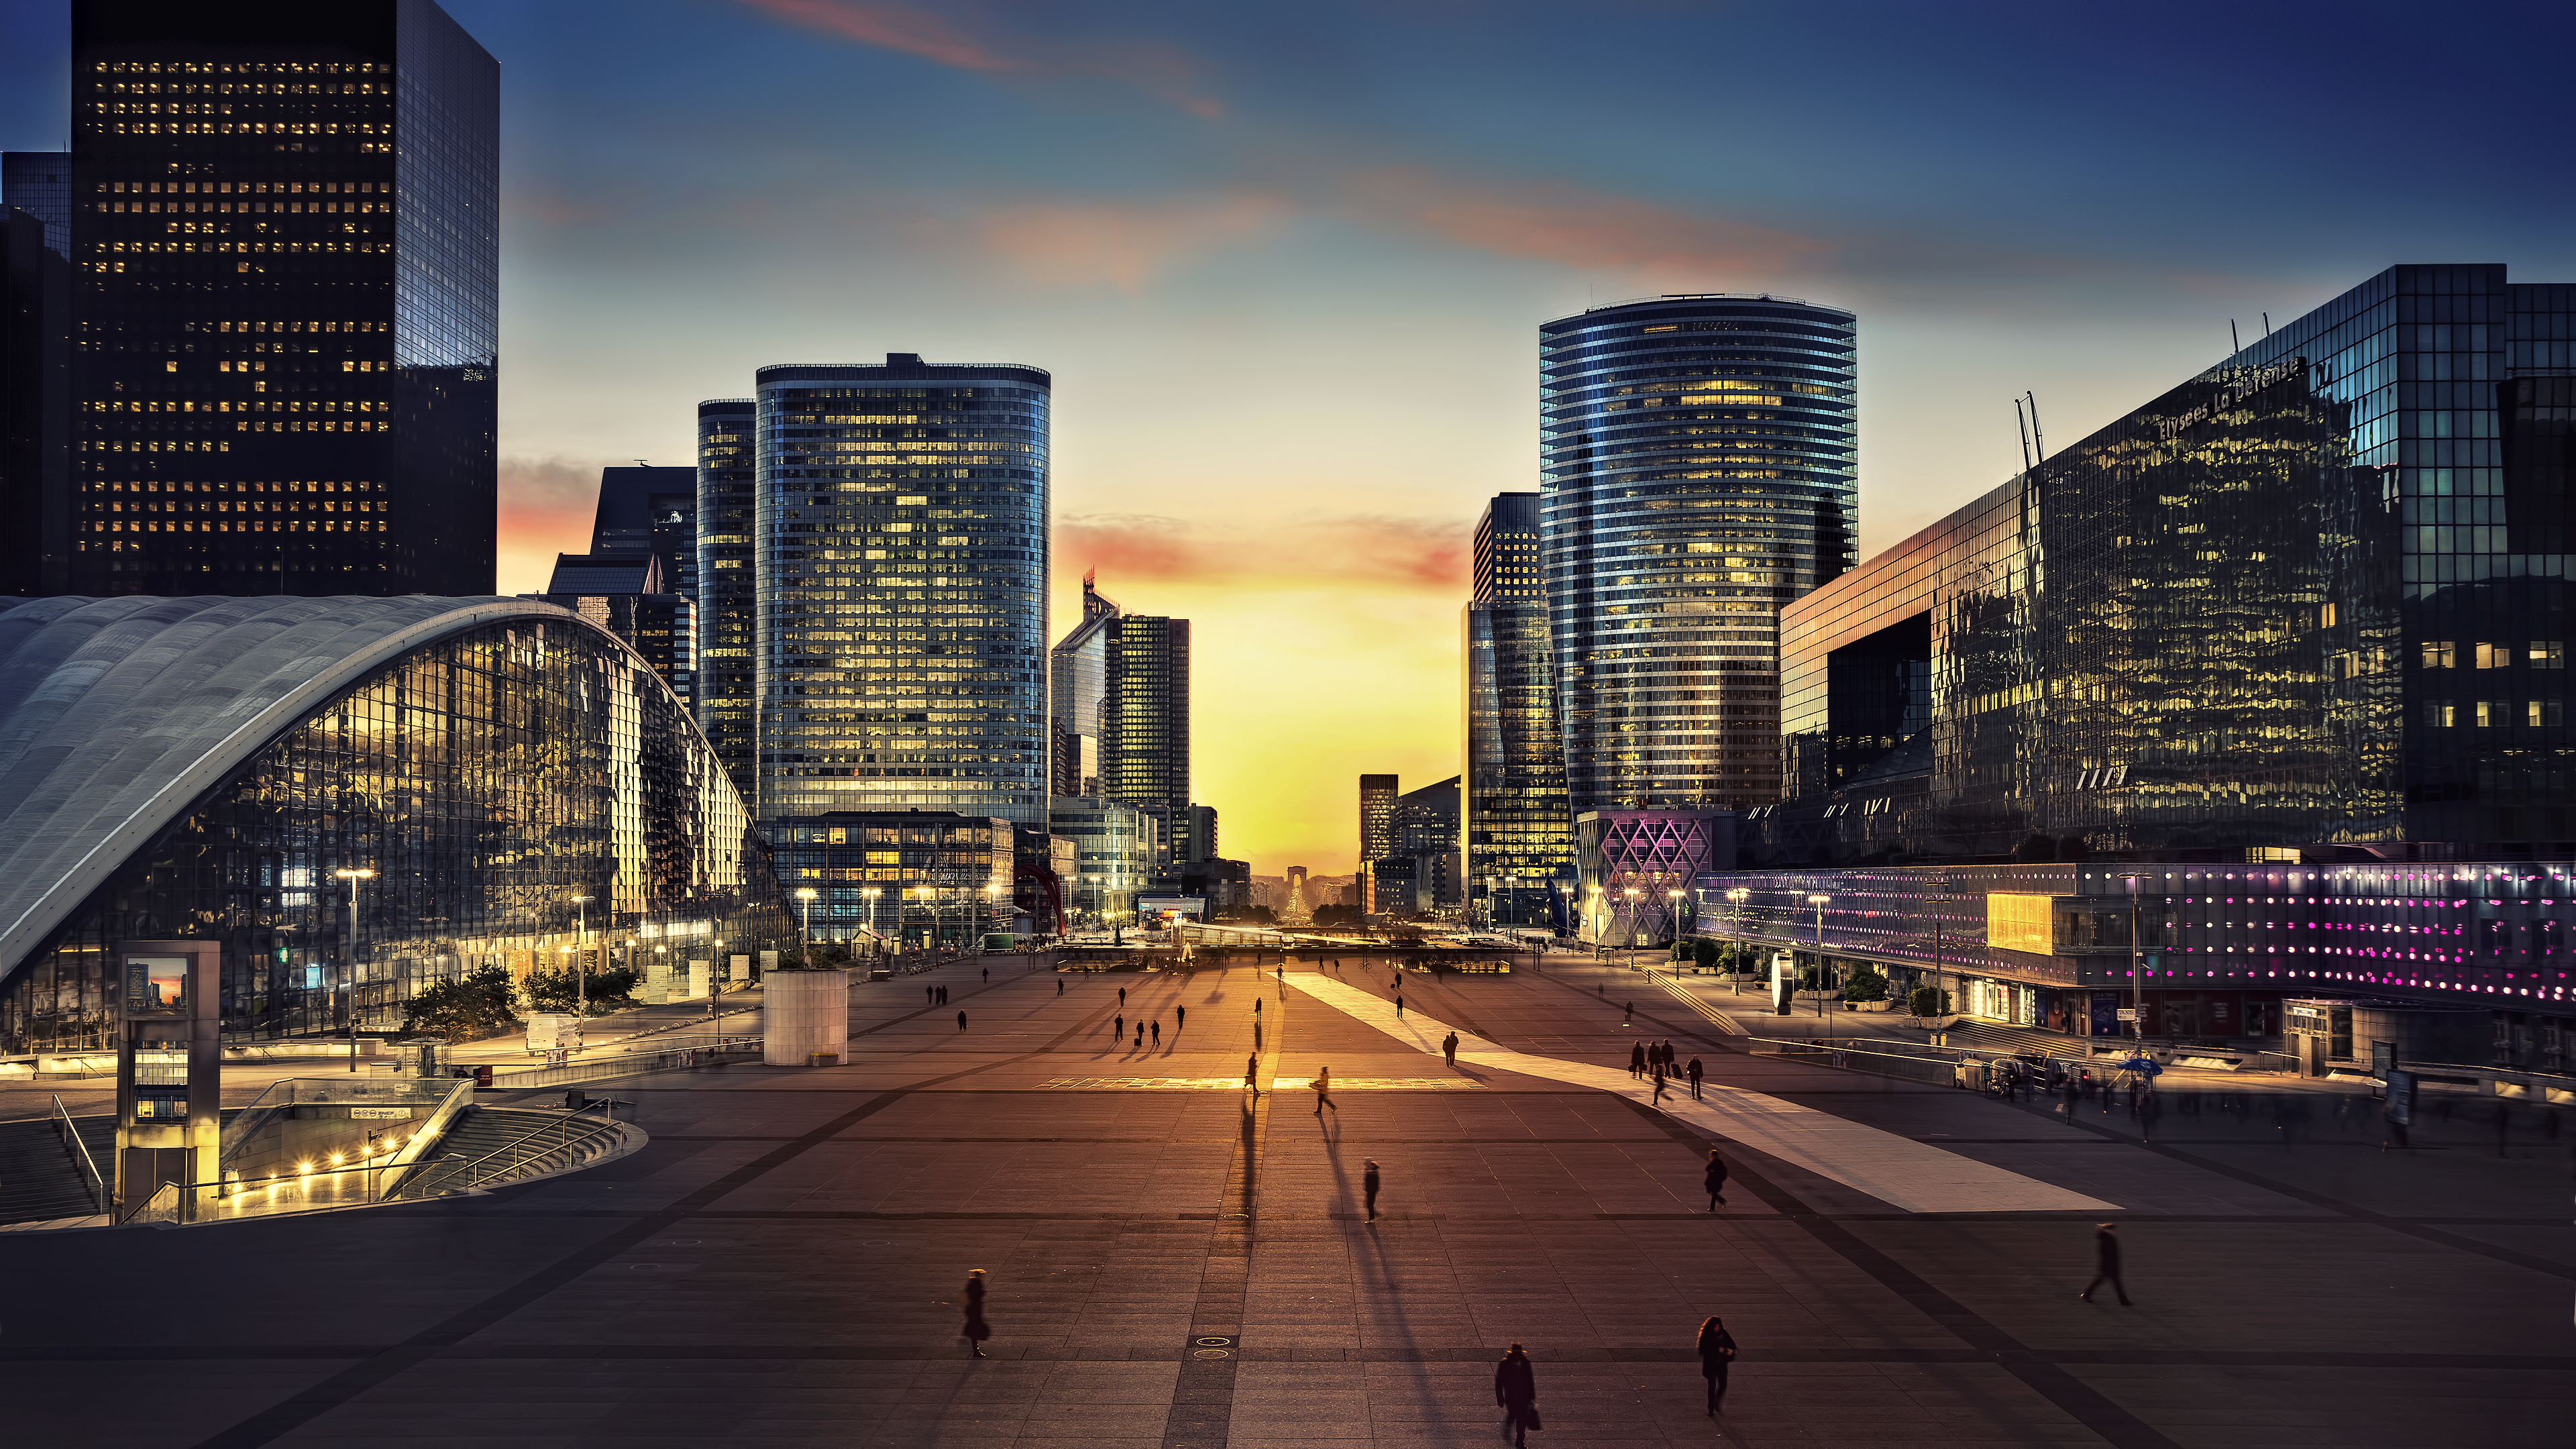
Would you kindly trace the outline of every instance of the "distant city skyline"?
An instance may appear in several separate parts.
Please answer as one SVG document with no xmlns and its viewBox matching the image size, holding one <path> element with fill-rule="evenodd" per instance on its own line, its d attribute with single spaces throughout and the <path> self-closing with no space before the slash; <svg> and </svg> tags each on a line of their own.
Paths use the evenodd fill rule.
<svg viewBox="0 0 2576 1449">
<path fill-rule="evenodd" d="M 738 394 L 760 364 L 890 351 L 1042 362 L 1059 385 L 1053 616 L 1075 618 L 1086 567 L 1195 627 L 1196 794 L 1225 807 L 1228 851 L 1265 872 L 1348 859 L 1350 777 L 1371 769 L 1432 781 L 1459 771 L 1457 623 L 1475 511 L 1496 492 L 1537 486 L 1537 403 L 1528 336 L 1537 322 L 1622 298 L 1707 288 L 1807 296 L 1865 316 L 1859 543 L 1864 558 L 2001 482 L 2018 467 L 2008 399 L 2036 389 L 2053 438 L 2081 436 L 2223 355 L 2231 317 L 2249 339 L 2392 263 L 2474 255 L 2549 277 L 2576 269 L 2569 199 L 2528 179 L 2553 174 L 2554 50 L 2496 38 L 2555 29 L 2554 12 L 2510 5 L 2454 30 L 2363 7 L 2331 25 L 2297 9 L 2227 11 L 2224 29 L 2088 11 L 2029 25 L 2020 11 L 1687 12 L 1303 8 L 1289 13 L 1098 6 L 1076 17 L 1006 7 L 453 1 L 444 8 L 502 63 L 501 591 L 541 590 L 556 554 L 582 549 L 602 465 L 692 462 L 695 402 Z M 0 12 L 0 150 L 68 146 L 67 9 L 33 0 Z M 2352 77 L 2385 73 L 2404 65 L 2474 78 L 2485 108 L 2474 147 L 2398 108 L 2355 108 Z M 1802 118 L 1796 144 L 1709 146 L 1811 102 L 1811 80 L 1786 70 L 1701 81 L 1705 55 L 1830 51 L 1845 106 Z M 2376 158 L 2367 225 L 2356 225 L 2348 182 L 2325 168 L 2285 168 L 2263 118 L 2332 115 L 2337 147 Z M 1588 89 L 1622 97 L 1610 108 L 1532 107 L 1528 97 Z"/>
</svg>

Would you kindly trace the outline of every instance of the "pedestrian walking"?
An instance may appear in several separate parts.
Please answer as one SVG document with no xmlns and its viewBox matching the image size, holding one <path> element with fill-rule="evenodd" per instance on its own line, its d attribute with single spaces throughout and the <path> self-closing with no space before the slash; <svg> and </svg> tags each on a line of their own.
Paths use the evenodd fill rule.
<svg viewBox="0 0 2576 1449">
<path fill-rule="evenodd" d="M 965 1314 L 962 1335 L 969 1342 L 973 1357 L 988 1357 L 980 1345 L 991 1337 L 991 1329 L 984 1315 L 986 1292 L 986 1273 L 981 1268 L 972 1270 L 964 1288 Z"/>
<path fill-rule="evenodd" d="M 1120 1006 L 1123 1008 L 1127 1000 L 1127 989 L 1121 986 L 1118 991 Z"/>
<path fill-rule="evenodd" d="M 1257 1079 L 1258 1055 L 1248 1055 L 1244 1079 L 1244 1085 L 1256 1098 L 1261 1094 Z"/>
<path fill-rule="evenodd" d="M 1185 1026 L 1186 1016 L 1186 1006 L 1176 1006 L 1176 1033 Z"/>
<path fill-rule="evenodd" d="M 1400 992 L 1394 997 L 1394 1005 L 1396 1013 L 1401 1020 L 1404 1013 L 1404 999 Z"/>
<path fill-rule="evenodd" d="M 1703 1063 L 1701 1059 L 1695 1056 L 1688 1063 L 1686 1068 L 1689 1080 L 1689 1088 L 1692 1099 L 1702 1100 L 1702 1092 Z"/>
<path fill-rule="evenodd" d="M 1255 1048 L 1256 1053 L 1263 1049 L 1263 1028 L 1257 1020 L 1254 1028 Z"/>
<path fill-rule="evenodd" d="M 1527 1429 L 1537 1426 L 1536 1394 L 1533 1370 L 1520 1343 L 1513 1343 L 1498 1365 L 1495 1378 L 1495 1391 L 1498 1403 L 1505 1408 L 1504 1433 L 1513 1436 L 1516 1446 L 1525 1449 Z"/>
<path fill-rule="evenodd" d="M 1125 1019 L 1122 1014 L 1113 1017 L 1113 1039 L 1123 1039 L 1125 1035 Z"/>
<path fill-rule="evenodd" d="M 1065 982 L 1060 976 L 1057 982 L 1058 993 L 1060 997 L 1064 994 L 1065 988 Z"/>
<path fill-rule="evenodd" d="M 1320 1117 L 1325 1107 L 1331 1107 L 1338 1115 L 1338 1106 L 1331 1101 L 1329 1094 L 1331 1085 L 1329 1066 L 1319 1068 L 1318 1076 L 1312 1081 L 1311 1085 L 1317 1096 L 1317 1104 L 1314 1114 Z"/>
<path fill-rule="evenodd" d="M 1653 1090 L 1649 1105 L 1659 1105 L 1663 1099 L 1667 1089 L 1668 1079 L 1667 1070 L 1664 1064 L 1659 1061 L 1652 1066 Z"/>
<path fill-rule="evenodd" d="M 2121 1249 L 2112 1223 L 2097 1224 L 2095 1239 L 2097 1252 L 2097 1274 L 2080 1296 L 2084 1301 L 2091 1302 L 2092 1295 L 2104 1281 L 2111 1282 L 2122 1306 L 2134 1306 L 2126 1295 L 2121 1266 Z"/>
<path fill-rule="evenodd" d="M 1729 1370 L 1738 1348 L 1719 1316 L 1711 1315 L 1700 1326 L 1696 1346 L 1707 1388 L 1706 1411 L 1711 1418 L 1718 1414 L 1727 1390 Z"/>
<path fill-rule="evenodd" d="M 1263 1010 L 1263 1003 L 1262 999 L 1256 996 L 1254 1004 L 1254 1011 L 1257 1021 Z"/>
<path fill-rule="evenodd" d="M 989 984 L 990 972 L 989 968 L 982 968 L 982 979 L 985 984 Z"/>
<path fill-rule="evenodd" d="M 1730 1170 L 1717 1149 L 1711 1149 L 1708 1163 L 1704 1172 L 1704 1185 L 1710 1200 L 1709 1212 L 1715 1212 L 1718 1206 L 1725 1204 L 1723 1193 Z"/>
<path fill-rule="evenodd" d="M 1134 1049 L 1138 1051 L 1143 1050 L 1145 1037 L 1146 1023 L 1141 1018 L 1135 1025 Z"/>
<path fill-rule="evenodd" d="M 1646 1053 L 1644 1043 L 1633 1043 L 1629 1069 L 1633 1079 L 1641 1077 L 1646 1069 Z"/>
<path fill-rule="evenodd" d="M 937 1005 L 937 994 L 936 987 L 925 983 L 925 994 L 926 1004 Z"/>
<path fill-rule="evenodd" d="M 1625 1003 L 1623 1015 L 1623 1024 L 1632 1024 L 1634 1007 L 1632 1001 Z"/>
<path fill-rule="evenodd" d="M 1159 1023 L 1158 1019 L 1150 1023 L 1150 1028 L 1155 1046 L 1159 1047 Z"/>
<path fill-rule="evenodd" d="M 1367 1220 L 1374 1222 L 1377 1216 L 1376 1203 L 1381 1184 L 1380 1168 L 1376 1160 L 1372 1158 L 1366 1160 L 1364 1180 Z"/>
<path fill-rule="evenodd" d="M 962 1010 L 957 1015 L 958 1030 L 962 1033 L 968 1029 L 968 1013 Z"/>
<path fill-rule="evenodd" d="M 1444 1057 L 1447 1065 L 1454 1069 L 1456 1062 L 1456 1055 L 1459 1044 L 1459 1037 L 1452 1031 L 1445 1036 L 1443 1042 Z"/>
</svg>

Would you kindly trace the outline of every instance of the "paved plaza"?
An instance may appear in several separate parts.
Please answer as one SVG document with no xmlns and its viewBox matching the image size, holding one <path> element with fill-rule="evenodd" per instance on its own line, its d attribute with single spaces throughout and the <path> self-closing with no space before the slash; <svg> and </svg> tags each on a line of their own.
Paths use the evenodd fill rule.
<svg viewBox="0 0 2576 1449">
<path fill-rule="evenodd" d="M 202 1228 L 0 1236 L 0 1387 L 31 1446 L 561 1446 L 753 1444 L 1028 1449 L 1353 1449 L 1501 1443 L 1491 1365 L 1516 1340 L 1534 1360 L 1545 1445 L 2464 1445 L 2561 1449 L 2576 1435 L 2576 1241 L 2568 1234 L 2576 1139 L 2534 1108 L 2497 1130 L 2482 1099 L 2429 1110 L 2408 1151 L 2382 1151 L 2372 1103 L 2301 1087 L 2176 1099 L 2147 1144 L 2125 1113 L 2061 1112 L 1746 1053 L 1704 1012 L 1634 972 L 1580 962 L 1439 980 L 1354 957 L 1262 971 L 1058 976 L 1012 958 L 854 988 L 851 1052 L 834 1068 L 731 1067 L 590 1084 L 631 1104 L 651 1143 L 604 1166 L 472 1199 Z M 1625 1063 L 1647 1037 L 1707 1065 L 1705 1099 L 1650 1105 Z M 1721 1418 L 1708 1417 L 1692 1340 L 1715 1313 L 1744 1347 Z M 2097 1221 L 2120 1221 L 2134 1306 L 2083 1300 Z M 959 1289 L 971 1268 L 990 1275 L 991 1358 L 967 1356 Z M 1711 1214 L 1700 1181 L 1712 1134 L 1734 1170 L 1725 1205 Z M 1361 1192 L 1369 1158 L 1385 1180 L 1374 1223 Z M 1329 1067 L 1331 1107 L 1304 1085 Z"/>
</svg>

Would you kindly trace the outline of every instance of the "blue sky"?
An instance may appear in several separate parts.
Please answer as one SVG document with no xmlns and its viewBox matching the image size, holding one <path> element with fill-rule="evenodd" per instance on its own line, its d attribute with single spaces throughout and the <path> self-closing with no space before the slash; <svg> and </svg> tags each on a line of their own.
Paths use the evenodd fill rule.
<svg viewBox="0 0 2576 1449">
<path fill-rule="evenodd" d="M 1349 869 L 1355 773 L 1391 768 L 1420 784 L 1457 770 L 1457 643 L 1466 533 L 1483 498 L 1536 480 L 1535 324 L 1596 302 L 1677 290 L 1773 291 L 1853 308 L 1861 317 L 1864 548 L 1883 547 L 2003 478 L 2018 461 L 2009 398 L 2036 390 L 2054 443 L 2068 442 L 2225 353 L 2229 318 L 2257 333 L 2396 261 L 2506 261 L 2521 280 L 2576 280 L 2565 70 L 2576 28 L 2567 6 L 1471 4 L 899 6 L 818 0 L 455 1 L 448 8 L 504 66 L 504 589 L 536 588 L 551 550 L 580 548 L 601 462 L 685 462 L 694 402 L 745 393 L 759 363 L 869 359 L 888 351 L 1041 364 L 1056 374 L 1057 618 L 1086 566 L 1128 607 L 1198 620 L 1198 793 L 1225 812 L 1224 848 L 1259 865 Z M 0 147 L 63 145 L 67 23 L 56 0 L 0 0 Z"/>
</svg>

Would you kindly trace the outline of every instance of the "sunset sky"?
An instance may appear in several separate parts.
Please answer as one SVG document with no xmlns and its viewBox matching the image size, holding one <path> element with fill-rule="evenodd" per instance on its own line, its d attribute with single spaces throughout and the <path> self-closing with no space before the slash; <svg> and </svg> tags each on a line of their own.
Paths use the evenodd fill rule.
<svg viewBox="0 0 2576 1449">
<path fill-rule="evenodd" d="M 1469 529 L 1490 494 L 1537 486 L 1536 324 L 1592 304 L 1675 290 L 1779 291 L 1860 314 L 1863 550 L 1889 544 L 2008 474 L 2018 457 L 2009 397 L 2035 389 L 2055 447 L 2224 354 L 2230 318 L 2256 334 L 2396 261 L 2508 261 L 2518 280 L 2576 280 L 2564 99 L 2570 25 L 2564 5 L 2487 5 L 2450 13 L 2407 5 L 1745 5 L 1673 3 L 872 4 L 843 0 L 447 0 L 504 68 L 503 592 L 540 588 L 554 552 L 582 548 L 602 463 L 688 463 L 695 403 L 749 392 L 753 367 L 783 361 L 1021 361 L 1054 373 L 1054 635 L 1065 630 L 1086 568 L 1128 609 L 1194 620 L 1196 796 L 1221 810 L 1221 849 L 1264 872 L 1351 870 L 1359 772 L 1396 771 L 1408 789 L 1459 769 L 1458 641 Z M 50 0 L 0 3 L 0 148 L 63 147 L 67 21 Z"/>
</svg>

